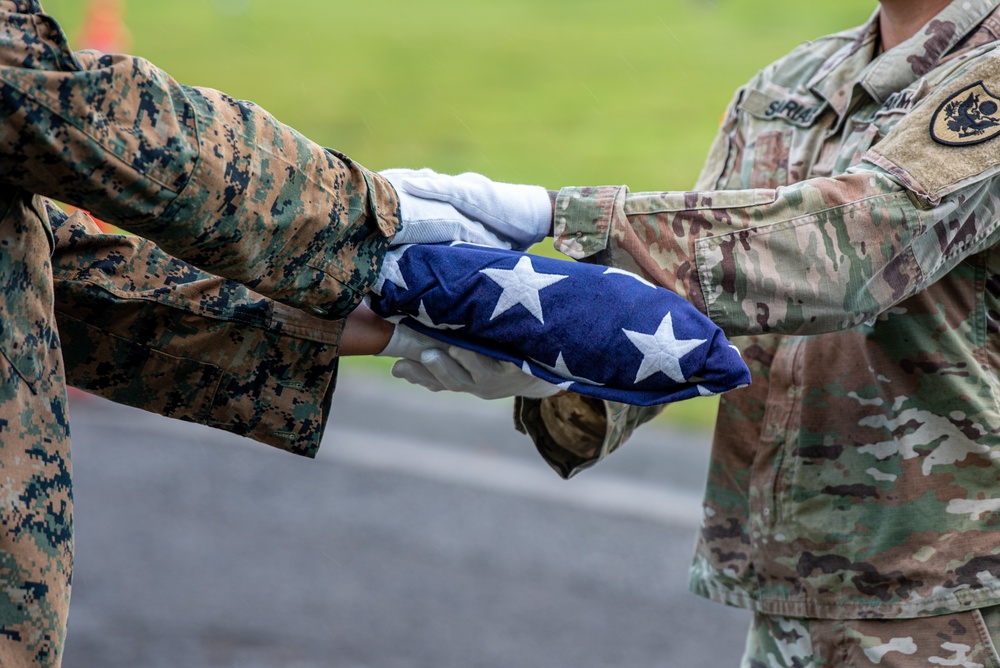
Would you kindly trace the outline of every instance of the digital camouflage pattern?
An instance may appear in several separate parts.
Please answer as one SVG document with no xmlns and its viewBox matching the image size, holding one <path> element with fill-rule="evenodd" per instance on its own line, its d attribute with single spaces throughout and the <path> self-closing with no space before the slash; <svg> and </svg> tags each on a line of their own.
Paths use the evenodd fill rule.
<svg viewBox="0 0 1000 668">
<path fill-rule="evenodd" d="M 964 0 L 950 4 L 911 40 L 879 56 L 876 23 L 809 43 L 764 70 L 736 95 L 695 191 L 631 194 L 623 187 L 567 188 L 556 203 L 556 247 L 574 257 L 634 271 L 691 299 L 740 345 L 753 374 L 753 386 L 722 397 L 690 586 L 705 597 L 775 615 L 835 619 L 893 618 L 937 615 L 1000 603 L 1000 215 L 1000 138 L 948 146 L 931 137 L 936 111 L 965 100 L 973 85 L 1000 92 L 1000 14 L 997 1 Z M 517 402 L 516 417 L 554 467 L 566 477 L 611 453 L 653 410 L 561 397 Z M 977 122 L 997 112 L 980 97 Z M 954 105 L 956 135 L 970 126 Z"/>
<path fill-rule="evenodd" d="M 802 619 L 758 614 L 754 617 L 742 666 L 748 668 L 910 668 L 916 666 L 949 666 L 959 668 L 1000 668 L 1000 658 L 992 640 L 1000 637 L 1000 609 L 989 607 L 983 609 L 925 618 L 900 620 L 830 620 Z"/>
<path fill-rule="evenodd" d="M 58 24 L 30 0 L 0 1 L 0 107 L 0 177 L 3 183 L 85 209 L 99 218 L 159 243 L 164 250 L 214 274 L 232 278 L 272 298 L 330 317 L 343 317 L 355 307 L 378 274 L 379 257 L 398 226 L 398 201 L 387 181 L 339 154 L 316 145 L 249 102 L 235 100 L 215 90 L 183 86 L 145 60 L 128 56 L 70 51 Z"/>
<path fill-rule="evenodd" d="M 137 58 L 71 51 L 59 27 L 33 0 L 0 1 L 0 310 L 0 667 L 59 666 L 64 642 L 72 569 L 72 485 L 65 380 L 120 402 L 227 430 L 304 455 L 316 454 L 335 381 L 342 318 L 359 302 L 375 278 L 388 240 L 398 227 L 398 201 L 389 183 L 343 156 L 313 144 L 259 108 L 210 90 L 181 86 L 147 62 Z M 102 234 L 83 212 L 67 216 L 46 197 L 73 204 L 149 239 Z"/>
<path fill-rule="evenodd" d="M 338 358 L 337 353 L 344 321 L 323 319 L 266 298 L 236 282 L 208 274 L 169 255 L 141 237 L 103 234 L 90 217 L 78 212 L 69 217 L 50 203 L 48 213 L 56 244 L 52 260 L 55 283 L 55 314 L 69 384 L 115 401 L 171 417 L 215 427 L 311 458 L 318 452 L 335 383 Z"/>
</svg>

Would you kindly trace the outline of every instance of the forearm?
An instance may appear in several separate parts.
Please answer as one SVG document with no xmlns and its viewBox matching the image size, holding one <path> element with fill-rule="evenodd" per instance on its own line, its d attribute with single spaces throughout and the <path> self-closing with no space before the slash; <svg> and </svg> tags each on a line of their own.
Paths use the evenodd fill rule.
<svg viewBox="0 0 1000 668">
<path fill-rule="evenodd" d="M 395 327 L 392 323 L 374 314 L 363 302 L 347 317 L 340 345 L 340 356 L 374 355 L 383 351 L 391 338 Z"/>
</svg>

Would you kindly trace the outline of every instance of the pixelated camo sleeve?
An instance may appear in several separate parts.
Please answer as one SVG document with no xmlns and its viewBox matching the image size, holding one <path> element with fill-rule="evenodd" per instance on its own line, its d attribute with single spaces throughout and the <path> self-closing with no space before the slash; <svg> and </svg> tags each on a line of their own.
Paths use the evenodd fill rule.
<svg viewBox="0 0 1000 668">
<path fill-rule="evenodd" d="M 343 317 L 357 305 L 377 275 L 381 257 L 398 224 L 398 200 L 386 181 L 344 156 L 316 145 L 252 103 L 235 100 L 217 91 L 181 85 L 147 61 L 129 56 L 71 51 L 57 23 L 45 14 L 5 13 L 0 32 L 0 172 L 2 182 L 91 211 L 95 216 L 156 242 L 168 252 L 214 274 L 234 279 L 269 297 L 329 318 Z"/>
<path fill-rule="evenodd" d="M 102 234 L 89 217 L 79 212 L 69 216 L 50 205 L 49 216 L 56 244 L 53 262 L 56 319 L 62 344 L 68 383 L 117 402 L 244 436 L 300 455 L 314 456 L 319 448 L 336 379 L 338 345 L 344 322 L 317 318 L 259 295 L 234 281 L 210 275 L 165 253 L 151 242 L 136 237 Z"/>
</svg>

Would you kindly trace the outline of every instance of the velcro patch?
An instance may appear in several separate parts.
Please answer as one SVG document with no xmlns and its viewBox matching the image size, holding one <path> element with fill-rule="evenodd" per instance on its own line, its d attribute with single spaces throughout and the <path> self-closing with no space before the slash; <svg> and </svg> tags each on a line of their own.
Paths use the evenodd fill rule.
<svg viewBox="0 0 1000 668">
<path fill-rule="evenodd" d="M 993 49 L 965 63 L 892 127 L 888 134 L 864 155 L 863 160 L 881 167 L 893 175 L 916 196 L 932 205 L 948 194 L 1000 171 L 1000 147 L 988 140 L 1000 135 L 1000 99 L 991 94 L 989 90 L 1000 90 L 1000 49 Z"/>
<path fill-rule="evenodd" d="M 932 117 L 930 129 L 932 138 L 938 143 L 950 146 L 962 146 L 982 143 L 1000 135 L 1000 98 L 990 92 L 980 80 L 950 96 L 940 104 Z"/>
</svg>

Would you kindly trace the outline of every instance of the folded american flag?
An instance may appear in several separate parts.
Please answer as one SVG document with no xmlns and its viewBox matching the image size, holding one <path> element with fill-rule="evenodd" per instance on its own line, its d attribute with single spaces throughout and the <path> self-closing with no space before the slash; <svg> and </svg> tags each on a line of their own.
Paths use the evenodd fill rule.
<svg viewBox="0 0 1000 668">
<path fill-rule="evenodd" d="M 370 305 L 376 313 L 445 342 L 518 364 L 526 372 L 579 394 L 637 405 L 650 405 L 721 393 L 750 383 L 750 374 L 739 353 L 716 325 L 680 296 L 628 272 L 602 266 L 530 255 L 508 250 L 458 243 L 450 245 L 406 245 L 390 251 Z"/>
</svg>

